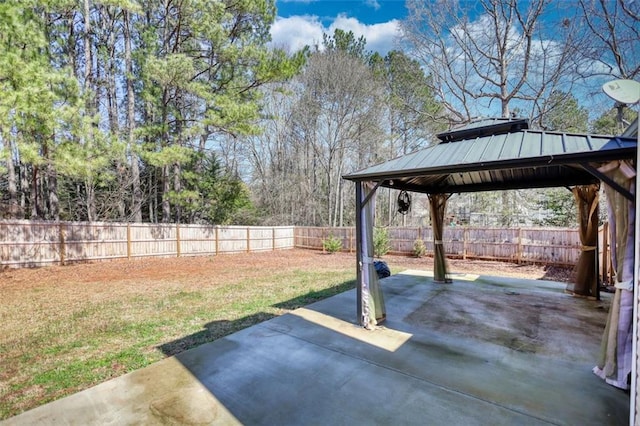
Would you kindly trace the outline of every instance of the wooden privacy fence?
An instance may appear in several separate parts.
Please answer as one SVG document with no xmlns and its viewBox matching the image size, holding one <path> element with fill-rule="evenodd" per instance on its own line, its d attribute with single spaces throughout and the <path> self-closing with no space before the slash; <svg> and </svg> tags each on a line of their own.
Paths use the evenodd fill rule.
<svg viewBox="0 0 640 426">
<path fill-rule="evenodd" d="M 355 231 L 353 227 L 334 228 L 281 226 L 277 227 L 257 227 L 169 224 L 54 222 L 19 220 L 2 220 L 0 224 L 0 266 L 5 267 L 29 267 L 85 261 L 130 258 L 211 255 L 226 253 L 251 252 L 298 248 L 322 250 L 322 242 L 330 236 L 341 239 L 343 251 L 356 252 Z M 491 228 L 447 227 L 444 233 L 444 245 L 447 256 L 467 259 L 481 259 L 565 266 L 575 266 L 580 253 L 581 245 L 577 229 L 553 228 Z M 431 228 L 387 228 L 392 254 L 413 255 L 415 240 L 423 240 L 428 255 L 433 255 L 433 237 Z M 604 282 L 612 282 L 607 224 L 599 229 L 600 274 Z"/>
<path fill-rule="evenodd" d="M 0 262 L 3 267 L 29 267 L 85 261 L 127 258 L 210 255 L 229 253 L 267 251 L 279 249 L 290 249 L 294 247 L 294 226 L 272 227 L 219 226 L 207 225 L 121 223 L 41 222 L 22 220 L 13 221 L 0 221 Z"/>
<path fill-rule="evenodd" d="M 444 231 L 444 247 L 447 256 L 468 259 L 498 260 L 522 263 L 534 263 L 561 266 L 575 266 L 582 247 L 577 229 L 559 228 L 494 228 L 446 227 Z M 344 251 L 355 252 L 356 248 L 355 231 L 353 227 L 332 228 L 324 227 L 295 227 L 295 247 L 323 250 L 322 242 L 331 236 L 341 239 Z M 423 240 L 428 255 L 433 255 L 433 236 L 431 228 L 411 227 L 402 228 L 386 227 L 389 237 L 391 254 L 413 255 L 415 240 Z M 600 272 L 604 278 L 610 275 L 610 259 L 607 234 L 607 223 L 599 228 Z"/>
</svg>

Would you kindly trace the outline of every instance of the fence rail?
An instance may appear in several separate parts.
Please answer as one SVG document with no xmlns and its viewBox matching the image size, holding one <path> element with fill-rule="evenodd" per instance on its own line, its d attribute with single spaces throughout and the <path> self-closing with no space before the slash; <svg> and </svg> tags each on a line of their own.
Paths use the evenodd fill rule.
<svg viewBox="0 0 640 426">
<path fill-rule="evenodd" d="M 332 228 L 322 227 L 295 227 L 291 226 L 261 227 L 168 224 L 59 222 L 17 220 L 1 220 L 0 225 L 0 266 L 5 267 L 30 267 L 88 261 L 128 258 L 211 255 L 226 253 L 251 252 L 298 248 L 322 250 L 322 242 L 330 236 L 341 239 L 343 251 L 356 252 L 355 228 L 351 227 Z M 447 256 L 468 259 L 481 259 L 565 266 L 572 266 L 576 264 L 582 246 L 577 229 L 557 228 L 493 228 L 447 227 L 444 232 L 444 246 Z M 407 227 L 403 228 L 388 228 L 391 253 L 409 255 L 413 253 L 415 240 L 423 240 L 428 255 L 433 255 L 433 236 L 431 228 Z M 600 274 L 604 282 L 612 282 L 606 223 L 599 231 Z"/>
<path fill-rule="evenodd" d="M 211 255 L 226 253 L 252 252 L 294 248 L 294 226 L 276 227 L 254 227 L 171 224 L 52 222 L 41 222 L 22 220 L 6 221 L 0 221 L 0 262 L 3 267 L 29 267 L 78 262 L 127 258 Z"/>
<path fill-rule="evenodd" d="M 556 266 L 574 266 L 577 262 L 582 246 L 577 229 L 563 228 L 495 228 L 445 227 L 443 240 L 446 256 L 467 259 L 499 260 L 520 263 L 542 264 Z M 341 240 L 343 251 L 356 252 L 355 228 L 351 227 L 332 228 L 326 227 L 295 227 L 295 246 L 301 248 L 323 250 L 322 242 L 331 236 Z M 432 228 L 413 227 L 397 228 L 387 228 L 390 245 L 390 253 L 394 254 L 409 255 L 413 254 L 416 240 L 422 240 L 426 248 L 426 255 L 434 255 Z M 612 283 L 610 253 L 607 234 L 607 223 L 599 228 L 599 272 L 603 282 Z"/>
</svg>

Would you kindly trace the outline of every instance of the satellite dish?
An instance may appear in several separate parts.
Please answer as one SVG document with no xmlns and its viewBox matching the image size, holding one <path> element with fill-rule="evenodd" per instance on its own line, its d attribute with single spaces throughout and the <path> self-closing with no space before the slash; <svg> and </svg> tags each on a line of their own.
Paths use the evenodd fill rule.
<svg viewBox="0 0 640 426">
<path fill-rule="evenodd" d="M 602 87 L 603 91 L 610 97 L 621 104 L 636 104 L 640 99 L 640 83 L 633 80 L 628 80 L 620 79 L 605 83 Z"/>
</svg>

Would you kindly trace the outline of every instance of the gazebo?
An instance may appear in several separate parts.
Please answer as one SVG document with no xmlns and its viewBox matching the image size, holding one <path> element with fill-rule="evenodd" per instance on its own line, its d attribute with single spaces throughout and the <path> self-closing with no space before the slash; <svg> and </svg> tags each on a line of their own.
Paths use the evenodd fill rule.
<svg viewBox="0 0 640 426">
<path fill-rule="evenodd" d="M 359 325 L 371 329 L 386 318 L 384 301 L 373 264 L 373 232 L 376 190 L 381 187 L 428 194 L 434 241 L 434 281 L 444 283 L 449 281 L 443 244 L 443 225 L 447 199 L 453 193 L 548 187 L 566 187 L 571 189 L 576 200 L 582 245 L 578 265 L 578 273 L 573 291 L 579 295 L 597 295 L 597 261 L 598 197 L 600 182 L 604 183 L 608 201 L 613 266 L 616 274 L 616 290 L 603 340 L 602 357 L 595 372 L 615 386 L 627 388 L 627 375 L 631 370 L 631 319 L 633 308 L 633 271 L 636 137 L 618 137 L 531 130 L 526 119 L 495 118 L 476 121 L 464 127 L 437 135 L 439 143 L 422 150 L 343 176 L 356 184 L 357 275 L 357 316 Z"/>
</svg>

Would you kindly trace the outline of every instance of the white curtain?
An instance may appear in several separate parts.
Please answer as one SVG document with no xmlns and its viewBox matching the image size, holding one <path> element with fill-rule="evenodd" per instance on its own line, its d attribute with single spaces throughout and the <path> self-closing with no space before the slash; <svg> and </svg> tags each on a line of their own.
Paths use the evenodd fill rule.
<svg viewBox="0 0 640 426">
<path fill-rule="evenodd" d="M 632 363 L 633 305 L 634 301 L 633 292 L 634 244 L 635 220 L 635 204 L 607 185 L 604 185 L 608 201 L 608 206 L 610 228 L 612 265 L 616 274 L 615 281 L 615 293 L 610 309 L 602 341 L 600 355 L 597 365 L 593 370 L 595 374 L 604 379 L 607 383 L 622 389 L 629 389 L 628 378 L 631 372 Z M 614 161 L 598 169 L 631 193 L 635 195 L 635 169 L 625 161 Z"/>
</svg>

